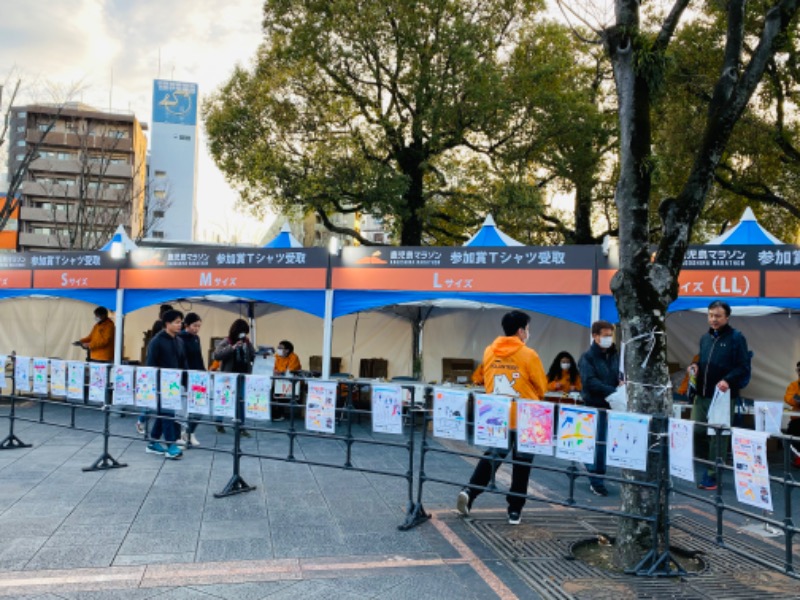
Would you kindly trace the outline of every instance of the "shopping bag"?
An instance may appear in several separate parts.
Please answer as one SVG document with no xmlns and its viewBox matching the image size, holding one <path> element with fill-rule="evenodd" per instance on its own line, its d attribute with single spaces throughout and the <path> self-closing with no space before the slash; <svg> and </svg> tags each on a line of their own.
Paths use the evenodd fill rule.
<svg viewBox="0 0 800 600">
<path fill-rule="evenodd" d="M 731 423 L 730 416 L 730 404 L 731 400 L 729 391 L 721 392 L 719 388 L 715 388 L 715 392 L 708 412 L 707 420 L 708 424 L 719 425 L 730 427 Z M 711 436 L 715 433 L 715 429 L 709 428 L 708 432 Z M 724 434 L 730 434 L 728 429 Z"/>
<path fill-rule="evenodd" d="M 606 400 L 609 404 L 611 410 L 622 412 L 627 412 L 628 410 L 627 394 L 625 385 L 619 385 L 613 393 L 606 397 Z"/>
</svg>

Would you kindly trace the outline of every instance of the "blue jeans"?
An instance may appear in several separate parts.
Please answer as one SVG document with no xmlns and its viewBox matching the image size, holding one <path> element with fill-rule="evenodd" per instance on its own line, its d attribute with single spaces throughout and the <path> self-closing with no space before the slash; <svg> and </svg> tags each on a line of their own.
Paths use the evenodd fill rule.
<svg viewBox="0 0 800 600">
<path fill-rule="evenodd" d="M 596 435 L 595 462 L 586 465 L 587 470 L 590 474 L 589 481 L 592 486 L 604 486 L 604 478 L 592 475 L 604 475 L 606 472 L 606 451 L 607 429 L 607 412 L 601 409 L 598 414 L 598 419 Z"/>
</svg>

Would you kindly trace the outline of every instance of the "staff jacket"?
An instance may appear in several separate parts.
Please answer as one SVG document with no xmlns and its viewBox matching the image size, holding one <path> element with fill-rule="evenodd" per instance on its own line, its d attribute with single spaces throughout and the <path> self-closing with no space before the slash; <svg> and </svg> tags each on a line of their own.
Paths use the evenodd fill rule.
<svg viewBox="0 0 800 600">
<path fill-rule="evenodd" d="M 90 359 L 98 361 L 112 362 L 114 358 L 115 323 L 107 318 L 94 325 L 89 335 L 79 340 L 82 343 L 88 345 Z"/>
</svg>

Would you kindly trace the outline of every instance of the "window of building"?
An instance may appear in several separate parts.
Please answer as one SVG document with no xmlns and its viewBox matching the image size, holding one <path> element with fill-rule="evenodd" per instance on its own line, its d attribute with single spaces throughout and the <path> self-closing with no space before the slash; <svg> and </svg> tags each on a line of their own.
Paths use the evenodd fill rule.
<svg viewBox="0 0 800 600">
<path fill-rule="evenodd" d="M 163 239 L 164 237 L 164 232 L 162 231 L 153 231 L 153 236 L 151 237 L 158 239 Z"/>
<path fill-rule="evenodd" d="M 161 210 L 154 210 L 153 213 L 153 218 L 164 218 L 165 214 L 165 212 Z"/>
<path fill-rule="evenodd" d="M 21 112 L 17 113 L 18 119 L 23 119 L 27 117 L 27 112 L 25 111 L 19 111 Z"/>
<path fill-rule="evenodd" d="M 46 132 L 50 130 L 51 129 L 50 124 L 44 123 L 39 123 L 37 126 L 38 131 L 42 132 Z"/>
<path fill-rule="evenodd" d="M 25 125 L 18 125 L 16 131 L 19 133 L 25 132 L 26 129 Z"/>
<path fill-rule="evenodd" d="M 166 177 L 167 174 L 166 171 L 160 170 L 156 170 L 155 173 L 155 177 L 160 177 L 158 178 Z"/>
<path fill-rule="evenodd" d="M 26 145 L 26 141 L 23 139 L 17 141 L 17 146 L 23 147 Z"/>
<path fill-rule="evenodd" d="M 17 161 L 21 161 L 24 160 L 25 156 L 25 154 L 23 153 L 21 154 L 17 154 L 15 157 Z"/>
<path fill-rule="evenodd" d="M 374 241 L 377 243 L 384 243 L 384 234 L 382 233 L 376 233 L 374 236 Z"/>
<path fill-rule="evenodd" d="M 167 194 L 166 190 L 155 190 L 153 193 L 154 198 L 161 200 L 166 198 Z"/>
</svg>

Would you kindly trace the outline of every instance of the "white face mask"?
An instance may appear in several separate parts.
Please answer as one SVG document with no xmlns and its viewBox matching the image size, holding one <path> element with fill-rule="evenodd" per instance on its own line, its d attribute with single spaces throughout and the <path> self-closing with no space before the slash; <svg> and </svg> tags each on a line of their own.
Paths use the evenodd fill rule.
<svg viewBox="0 0 800 600">
<path fill-rule="evenodd" d="M 95 322 L 99 323 L 103 320 L 101 319 L 103 318 L 95 316 L 97 317 L 94 318 Z"/>
<path fill-rule="evenodd" d="M 605 337 L 601 337 L 598 344 L 600 347 L 605 349 L 610 348 L 613 343 L 613 337 L 611 336 L 603 336 Z"/>
<path fill-rule="evenodd" d="M 562 370 L 569 370 L 571 366 L 571 363 L 567 362 L 561 362 L 561 366 Z"/>
<path fill-rule="evenodd" d="M 285 357 L 288 355 L 288 351 L 285 349 L 278 349 L 276 353 L 277 353 L 277 355 L 281 357 Z"/>
</svg>

